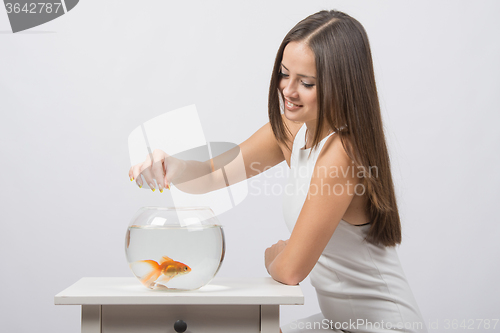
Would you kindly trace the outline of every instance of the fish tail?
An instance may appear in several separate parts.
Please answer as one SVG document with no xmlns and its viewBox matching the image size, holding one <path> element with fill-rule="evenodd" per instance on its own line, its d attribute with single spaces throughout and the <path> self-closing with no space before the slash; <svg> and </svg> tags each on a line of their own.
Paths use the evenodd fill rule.
<svg viewBox="0 0 500 333">
<path fill-rule="evenodd" d="M 149 286 L 161 275 L 161 268 L 159 264 L 156 261 L 152 260 L 140 260 L 139 263 L 145 263 L 150 265 L 151 269 L 151 271 L 140 278 L 140 280 L 144 285 Z"/>
</svg>

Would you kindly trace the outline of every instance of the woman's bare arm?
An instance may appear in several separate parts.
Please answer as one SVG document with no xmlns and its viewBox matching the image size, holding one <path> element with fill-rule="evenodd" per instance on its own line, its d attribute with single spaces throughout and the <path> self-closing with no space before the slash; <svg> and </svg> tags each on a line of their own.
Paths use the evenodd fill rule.
<svg viewBox="0 0 500 333">
<path fill-rule="evenodd" d="M 179 176 L 167 180 L 175 185 L 181 190 L 188 193 L 198 194 L 210 192 L 237 183 L 254 176 L 278 164 L 284 160 L 284 156 L 282 150 L 276 140 L 272 131 L 270 123 L 267 123 L 245 141 L 232 149 L 209 160 L 203 162 L 178 160 L 170 164 L 167 157 L 166 169 L 171 164 L 179 163 L 178 168 L 183 172 L 178 172 Z"/>
<path fill-rule="evenodd" d="M 267 268 L 271 276 L 276 280 L 286 284 L 294 285 L 305 279 L 316 263 L 350 204 L 354 194 L 354 186 L 358 183 L 358 179 L 353 176 L 350 170 L 353 166 L 350 159 L 345 152 L 337 135 L 332 135 L 325 144 L 315 166 L 315 172 L 312 177 L 309 191 L 290 238 L 287 242 L 280 242 L 267 253 L 275 258 L 266 259 L 269 263 Z M 316 173 L 319 168 L 328 171 Z M 334 169 L 344 172 L 331 173 Z"/>
<path fill-rule="evenodd" d="M 207 193 L 239 182 L 254 176 L 276 165 L 285 159 L 289 162 L 291 151 L 282 144 L 278 143 L 272 131 L 271 124 L 267 123 L 245 141 L 232 149 L 209 160 L 203 162 L 176 158 L 160 150 L 155 150 L 151 156 L 147 156 L 145 162 L 137 164 L 131 167 L 129 173 L 131 180 L 135 179 L 138 185 L 143 187 L 141 174 L 152 189 L 156 180 L 161 190 L 172 183 L 185 192 L 195 194 Z M 284 122 L 291 132 L 292 139 L 303 124 L 292 122 L 283 117 Z"/>
</svg>

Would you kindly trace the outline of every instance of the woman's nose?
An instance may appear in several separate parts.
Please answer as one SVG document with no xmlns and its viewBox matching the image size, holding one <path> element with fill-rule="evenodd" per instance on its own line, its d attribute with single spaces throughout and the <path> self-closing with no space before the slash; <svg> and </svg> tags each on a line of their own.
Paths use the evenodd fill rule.
<svg viewBox="0 0 500 333">
<path fill-rule="evenodd" d="M 298 98 L 298 93 L 294 82 L 291 81 L 293 80 L 288 80 L 287 79 L 286 84 L 283 89 L 283 95 L 292 99 L 294 99 Z"/>
</svg>

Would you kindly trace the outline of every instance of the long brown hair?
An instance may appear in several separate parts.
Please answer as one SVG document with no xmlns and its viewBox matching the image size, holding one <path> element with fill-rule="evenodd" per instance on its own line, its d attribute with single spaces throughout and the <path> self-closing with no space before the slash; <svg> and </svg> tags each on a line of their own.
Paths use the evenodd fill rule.
<svg viewBox="0 0 500 333">
<path fill-rule="evenodd" d="M 279 74 L 284 50 L 289 42 L 302 42 L 309 46 L 315 56 L 317 84 L 318 117 L 312 145 L 315 149 L 321 140 L 321 130 L 326 122 L 340 137 L 344 148 L 358 170 L 362 170 L 369 176 L 361 178 L 368 197 L 368 213 L 371 219 L 371 225 L 367 238 L 371 243 L 392 246 L 401 243 L 401 227 L 390 167 L 390 162 L 383 129 L 372 59 L 368 38 L 363 26 L 356 20 L 343 12 L 332 10 L 318 12 L 299 22 L 285 37 L 277 52 L 270 84 L 268 107 L 270 122 L 276 139 L 291 149 L 291 133 L 282 119 L 280 103 L 284 100 L 279 88 L 280 78 Z M 367 170 L 377 170 L 375 177 Z"/>
</svg>

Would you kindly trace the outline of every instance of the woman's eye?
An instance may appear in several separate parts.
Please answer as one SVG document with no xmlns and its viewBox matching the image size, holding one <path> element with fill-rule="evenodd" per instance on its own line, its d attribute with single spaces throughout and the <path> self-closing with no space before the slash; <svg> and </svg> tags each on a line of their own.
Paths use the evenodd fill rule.
<svg viewBox="0 0 500 333">
<path fill-rule="evenodd" d="M 301 81 L 301 83 L 304 87 L 309 88 L 311 88 L 315 86 L 315 84 L 311 84 Z M 280 77 L 285 78 L 289 78 L 289 74 L 284 73 L 281 71 L 280 70 L 279 75 Z"/>
</svg>

